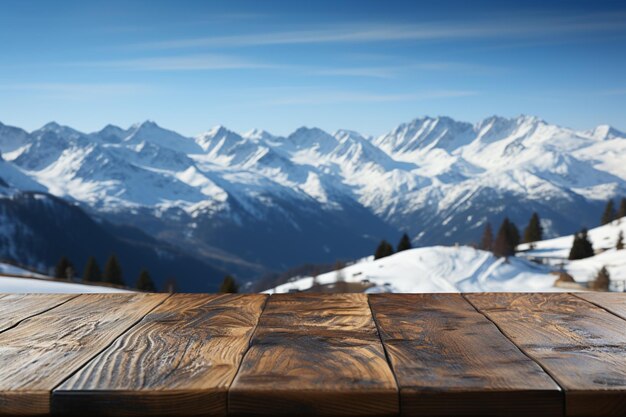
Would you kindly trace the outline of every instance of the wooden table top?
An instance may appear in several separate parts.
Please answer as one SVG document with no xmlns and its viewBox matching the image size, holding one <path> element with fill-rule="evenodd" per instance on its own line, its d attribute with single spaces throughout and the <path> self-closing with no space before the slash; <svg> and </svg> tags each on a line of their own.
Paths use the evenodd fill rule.
<svg viewBox="0 0 626 417">
<path fill-rule="evenodd" d="M 269 416 L 294 415 L 365 416 L 626 416 L 626 293 L 529 294 L 509 293 L 440 294 L 294 294 L 268 295 L 136 294 L 34 295 L 0 294 L 0 415 L 142 415 Z"/>
</svg>

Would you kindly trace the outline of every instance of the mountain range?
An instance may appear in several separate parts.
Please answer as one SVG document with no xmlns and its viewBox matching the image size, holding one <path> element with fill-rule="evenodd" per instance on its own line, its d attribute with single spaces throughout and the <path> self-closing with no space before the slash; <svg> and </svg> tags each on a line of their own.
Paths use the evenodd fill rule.
<svg viewBox="0 0 626 417">
<path fill-rule="evenodd" d="M 534 210 L 539 213 L 547 236 L 569 234 L 583 226 L 595 226 L 607 198 L 626 195 L 626 134 L 604 124 L 586 132 L 557 126 L 532 116 L 509 118 L 494 116 L 473 124 L 442 117 L 421 117 L 374 138 L 344 129 L 331 134 L 317 128 L 302 127 L 287 136 L 277 136 L 259 129 L 241 135 L 220 125 L 190 138 L 147 121 L 125 129 L 111 125 L 89 134 L 52 122 L 32 132 L 0 124 L 0 196 L 4 224 L 0 229 L 0 238 L 9 243 L 0 248 L 0 256 L 47 267 L 61 251 L 53 242 L 43 242 L 35 252 L 28 244 L 16 245 L 14 220 L 20 218 L 25 231 L 43 240 L 52 239 L 51 232 L 40 232 L 45 216 L 65 221 L 56 238 L 63 240 L 63 230 L 84 234 L 62 249 L 70 253 L 85 240 L 98 240 L 101 233 L 113 239 L 105 248 L 83 243 L 81 257 L 91 251 L 104 258 L 111 251 L 134 253 L 139 248 L 149 252 L 136 256 L 124 255 L 135 271 L 145 262 L 170 262 L 157 280 L 163 282 L 167 275 L 175 275 L 183 289 L 200 291 L 213 288 L 226 270 L 246 279 L 306 263 L 326 263 L 369 255 L 382 237 L 394 242 L 406 231 L 416 246 L 476 242 L 488 220 L 495 228 L 505 215 L 522 227 Z M 74 219 L 82 216 L 99 231 L 89 237 Z M 24 214 L 24 200 L 53 209 Z M 21 215 L 6 216 L 12 209 Z"/>
</svg>

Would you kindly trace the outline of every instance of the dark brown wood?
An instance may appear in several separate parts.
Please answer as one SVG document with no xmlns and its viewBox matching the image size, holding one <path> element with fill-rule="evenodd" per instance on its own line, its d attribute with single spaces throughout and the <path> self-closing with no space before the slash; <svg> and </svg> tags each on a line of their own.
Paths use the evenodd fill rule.
<svg viewBox="0 0 626 417">
<path fill-rule="evenodd" d="M 50 394 L 53 388 L 69 377 L 90 359 L 104 349 L 122 333 L 165 299 L 168 295 L 154 294 L 99 294 L 97 295 L 81 295 L 53 309 L 20 322 L 17 326 L 0 333 L 0 415 L 13 415 L 20 414 L 29 415 L 48 414 L 50 410 Z"/>
<path fill-rule="evenodd" d="M 122 416 L 143 415 L 225 415 L 227 410 L 227 391 L 237 371 L 267 297 L 259 294 L 247 295 L 222 295 L 178 294 L 171 297 L 68 380 L 53 392 L 53 412 L 58 414 L 91 415 L 105 414 Z"/>
<path fill-rule="evenodd" d="M 626 294 L 622 293 L 591 292 L 586 292 L 584 293 L 576 293 L 574 295 L 587 301 L 597 305 L 626 320 Z"/>
<path fill-rule="evenodd" d="M 500 329 L 524 351 L 543 366 L 565 390 L 565 407 L 567 416 L 626 416 L 626 321 L 580 298 L 566 294 L 502 294 L 467 294 L 467 299 L 498 325 Z"/>
<path fill-rule="evenodd" d="M 397 388 L 371 315 L 366 294 L 289 294 L 271 296 L 260 320 L 249 349 L 229 392 L 229 413 L 236 415 L 330 415 L 334 416 L 381 415 L 396 415 L 399 409 Z"/>
<path fill-rule="evenodd" d="M 0 332 L 14 326 L 21 321 L 34 316 L 51 309 L 79 295 L 73 294 L 0 294 Z"/>
<path fill-rule="evenodd" d="M 167 415 L 355 415 L 519 415 L 626 416 L 626 320 L 624 316 L 626 294 L 489 294 L 389 294 L 369 296 L 362 294 L 292 294 L 271 296 L 261 317 L 266 295 L 174 295 L 152 294 L 22 295 L 0 294 L 0 414 L 42 415 L 51 412 L 58 414 Z"/>
<path fill-rule="evenodd" d="M 533 361 L 524 354 L 500 332 L 494 324 L 477 311 L 460 294 L 380 294 L 370 296 L 370 304 L 400 389 L 402 415 L 414 416 L 557 416 L 562 414 L 562 394 L 558 385 Z"/>
</svg>

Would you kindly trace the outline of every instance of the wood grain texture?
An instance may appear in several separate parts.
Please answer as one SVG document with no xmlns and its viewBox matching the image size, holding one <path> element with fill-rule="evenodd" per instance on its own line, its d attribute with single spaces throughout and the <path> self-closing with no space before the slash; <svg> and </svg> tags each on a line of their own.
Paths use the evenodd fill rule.
<svg viewBox="0 0 626 417">
<path fill-rule="evenodd" d="M 626 294 L 622 293 L 589 292 L 583 292 L 574 294 L 574 295 L 587 301 L 597 305 L 626 320 Z"/>
<path fill-rule="evenodd" d="M 565 391 L 565 407 L 567 416 L 626 416 L 626 321 L 600 308 L 569 294 L 467 294 L 467 298 L 482 312 L 495 322 L 503 332 L 530 356 L 541 364 L 558 382 Z"/>
<path fill-rule="evenodd" d="M 235 415 L 396 415 L 399 409 L 397 388 L 371 315 L 366 294 L 285 294 L 271 296 L 262 315 L 248 351 L 229 392 L 229 413 Z"/>
<path fill-rule="evenodd" d="M 476 310 L 460 294 L 381 294 L 370 296 L 370 304 L 400 389 L 402 414 L 413 416 L 530 416 L 553 416 L 562 414 L 562 394 L 557 384 L 533 361 L 524 354 L 499 331 L 496 326 Z"/>
<path fill-rule="evenodd" d="M 71 375 L 152 309 L 164 300 L 168 295 L 156 294 L 99 294 L 97 295 L 81 295 L 53 309 L 22 321 L 19 325 L 0 333 L 0 414 L 23 414 L 32 415 L 49 413 L 50 393 L 52 389 Z"/>
<path fill-rule="evenodd" d="M 73 298 L 77 297 L 77 295 L 67 294 L 0 294 L 0 332 L 14 326 L 21 321 L 28 318 L 55 307 Z"/>
<path fill-rule="evenodd" d="M 104 414 L 121 416 L 138 415 L 225 415 L 227 410 L 227 391 L 236 373 L 265 303 L 267 296 L 259 294 L 236 295 L 175 294 L 166 301 L 68 380 L 53 392 L 53 412 L 58 414 L 93 415 Z"/>
</svg>

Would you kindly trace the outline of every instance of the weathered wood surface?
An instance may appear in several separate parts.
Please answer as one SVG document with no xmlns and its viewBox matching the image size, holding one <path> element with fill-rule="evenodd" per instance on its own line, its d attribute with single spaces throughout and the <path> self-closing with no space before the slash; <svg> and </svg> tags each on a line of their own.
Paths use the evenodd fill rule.
<svg viewBox="0 0 626 417">
<path fill-rule="evenodd" d="M 16 325 L 21 321 L 51 309 L 79 295 L 61 294 L 4 294 L 0 296 L 0 332 Z"/>
<path fill-rule="evenodd" d="M 363 294 L 290 294 L 272 296 L 268 302 L 259 322 L 249 350 L 245 356 L 238 374 L 229 391 L 229 413 L 237 415 L 397 415 L 399 408 L 397 388 L 369 309 L 367 296 Z"/>
<path fill-rule="evenodd" d="M 476 310 L 459 294 L 382 294 L 370 296 L 370 304 L 400 388 L 403 415 L 420 416 L 477 415 L 550 416 L 562 414 L 562 394 L 558 385 L 532 360 L 523 353 L 499 331 L 495 325 Z"/>
<path fill-rule="evenodd" d="M 495 294 L 429 295 L 310 294 L 266 295 L 113 294 L 105 295 L 0 295 L 0 414 L 43 415 L 47 414 L 170 415 L 483 415 L 626 416 L 626 294 Z"/>
<path fill-rule="evenodd" d="M 626 294 L 620 293 L 590 292 L 585 293 L 576 293 L 575 296 L 576 296 L 601 307 L 614 314 L 626 319 Z"/>
<path fill-rule="evenodd" d="M 622 416 L 626 415 L 626 321 L 594 305 L 575 296 L 566 294 L 467 294 L 467 299 L 489 318 L 518 346 L 547 370 L 565 391 L 565 408 L 567 416 Z"/>
<path fill-rule="evenodd" d="M 165 299 L 168 295 L 154 294 L 112 294 L 110 295 L 81 295 L 57 307 L 24 320 L 17 326 L 0 333 L 0 414 L 14 415 L 19 414 L 49 414 L 50 391 L 70 376 L 149 311 Z"/>
<path fill-rule="evenodd" d="M 234 378 L 266 300 L 267 295 L 219 295 L 181 294 L 172 296 L 72 377 L 53 392 L 53 411 L 58 414 L 93 415 L 101 414 L 130 415 L 225 415 L 227 411 L 227 390 Z"/>
</svg>

